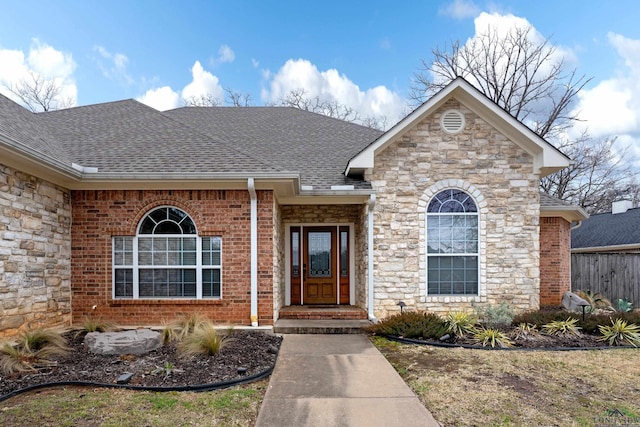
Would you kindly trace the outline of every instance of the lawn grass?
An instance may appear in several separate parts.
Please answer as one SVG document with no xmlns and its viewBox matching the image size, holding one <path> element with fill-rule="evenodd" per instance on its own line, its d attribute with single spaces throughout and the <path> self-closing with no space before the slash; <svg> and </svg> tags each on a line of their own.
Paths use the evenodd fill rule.
<svg viewBox="0 0 640 427">
<path fill-rule="evenodd" d="M 566 426 L 591 426 L 604 423 L 602 418 L 610 410 L 617 409 L 627 416 L 626 424 L 640 425 L 640 349 L 622 349 L 560 352 L 542 351 L 494 351 L 407 345 L 375 337 L 373 342 L 383 353 L 438 421 L 447 426 L 514 426 L 543 425 Z"/>
<path fill-rule="evenodd" d="M 86 427 L 147 426 L 253 426 L 269 380 L 263 380 L 252 384 L 217 391 L 196 393 L 190 392 L 146 392 L 117 389 L 91 388 L 54 388 L 43 391 L 21 395 L 0 403 L 0 426 L 82 426 Z"/>
</svg>

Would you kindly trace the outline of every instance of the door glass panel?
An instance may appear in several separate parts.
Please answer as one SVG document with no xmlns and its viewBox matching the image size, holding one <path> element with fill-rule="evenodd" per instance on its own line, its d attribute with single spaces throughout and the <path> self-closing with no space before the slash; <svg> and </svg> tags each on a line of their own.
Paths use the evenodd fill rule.
<svg viewBox="0 0 640 427">
<path fill-rule="evenodd" d="M 300 250 L 299 245 L 299 232 L 295 231 L 291 233 L 292 257 L 292 276 L 298 279 L 300 271 L 299 266 L 300 255 L 299 250 Z"/>
<path fill-rule="evenodd" d="M 309 277 L 331 277 L 331 232 L 308 232 L 308 251 Z"/>
<path fill-rule="evenodd" d="M 345 231 L 341 231 L 340 234 L 341 262 L 340 260 L 341 272 L 341 277 L 347 277 L 348 273 L 348 233 Z"/>
</svg>

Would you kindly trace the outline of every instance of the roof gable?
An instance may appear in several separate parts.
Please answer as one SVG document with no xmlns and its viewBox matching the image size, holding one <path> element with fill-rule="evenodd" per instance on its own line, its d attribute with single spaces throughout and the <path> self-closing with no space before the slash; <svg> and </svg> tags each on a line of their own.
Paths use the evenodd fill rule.
<svg viewBox="0 0 640 427">
<path fill-rule="evenodd" d="M 493 102 L 464 79 L 459 76 L 443 89 L 399 122 L 393 127 L 350 160 L 345 171 L 346 175 L 355 174 L 360 174 L 364 171 L 373 169 L 375 165 L 375 156 L 401 137 L 408 130 L 433 113 L 450 99 L 454 98 L 464 105 L 531 155 L 534 160 L 534 171 L 542 177 L 569 166 L 570 162 L 569 158 Z"/>
</svg>

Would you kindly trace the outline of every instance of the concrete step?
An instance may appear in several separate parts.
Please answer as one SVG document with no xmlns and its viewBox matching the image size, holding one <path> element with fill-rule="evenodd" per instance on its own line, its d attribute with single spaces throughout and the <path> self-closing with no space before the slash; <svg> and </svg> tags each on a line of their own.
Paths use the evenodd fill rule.
<svg viewBox="0 0 640 427">
<path fill-rule="evenodd" d="M 366 333 L 365 328 L 373 323 L 368 320 L 339 320 L 331 319 L 327 320 L 307 319 L 278 319 L 275 323 L 273 329 L 273 333 L 288 334 L 362 334 Z"/>
<path fill-rule="evenodd" d="M 279 314 L 279 319 L 302 319 L 325 320 L 368 320 L 367 312 L 362 308 L 354 306 L 332 305 L 306 305 L 304 306 L 290 306 L 280 309 Z"/>
</svg>

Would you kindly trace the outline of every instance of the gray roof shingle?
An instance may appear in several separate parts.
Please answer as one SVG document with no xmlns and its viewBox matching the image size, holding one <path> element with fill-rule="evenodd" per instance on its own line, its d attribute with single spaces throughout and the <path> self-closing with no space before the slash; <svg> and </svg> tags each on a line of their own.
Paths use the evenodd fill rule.
<svg viewBox="0 0 640 427">
<path fill-rule="evenodd" d="M 614 214 L 610 213 L 594 214 L 588 219 L 582 222 L 581 226 L 572 230 L 571 237 L 571 249 L 621 245 L 640 244 L 640 208 L 630 209 L 623 213 Z"/>
</svg>

